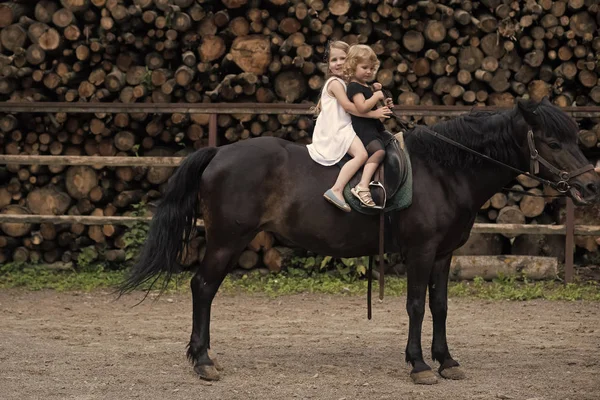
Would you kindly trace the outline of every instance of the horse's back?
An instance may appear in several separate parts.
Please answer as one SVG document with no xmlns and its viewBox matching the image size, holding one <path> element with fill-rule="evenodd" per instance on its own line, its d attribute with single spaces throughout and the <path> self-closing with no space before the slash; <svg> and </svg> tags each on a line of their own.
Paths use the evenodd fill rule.
<svg viewBox="0 0 600 400">
<path fill-rule="evenodd" d="M 211 164 L 205 173 L 209 177 L 215 174 L 222 176 L 224 172 L 233 173 L 237 171 L 252 179 L 254 177 L 262 179 L 268 174 L 277 175 L 281 178 L 291 179 L 299 167 L 305 172 L 312 169 L 332 170 L 332 167 L 324 167 L 312 160 L 305 145 L 298 144 L 281 138 L 273 137 L 258 137 L 219 147 L 219 151 Z"/>
<path fill-rule="evenodd" d="M 308 186 L 301 183 L 308 176 L 319 175 L 312 170 L 317 164 L 311 160 L 306 147 L 280 138 L 270 137 L 259 137 L 238 142 L 220 147 L 218 152 L 202 176 L 202 191 L 211 199 L 218 199 L 228 204 L 232 202 L 241 207 L 243 202 L 263 205 L 272 203 L 276 201 L 283 208 L 290 202 L 292 197 L 298 195 L 298 191 L 307 190 L 301 188 Z"/>
</svg>

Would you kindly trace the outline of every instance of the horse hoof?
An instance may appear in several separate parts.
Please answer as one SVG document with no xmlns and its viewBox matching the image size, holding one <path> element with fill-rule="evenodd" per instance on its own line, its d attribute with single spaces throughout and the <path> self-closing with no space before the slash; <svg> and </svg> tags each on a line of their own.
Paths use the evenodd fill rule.
<svg viewBox="0 0 600 400">
<path fill-rule="evenodd" d="M 440 370 L 439 372 L 442 377 L 446 379 L 457 380 L 461 380 L 466 378 L 465 374 L 461 367 L 456 366 L 458 367 L 451 367 Z"/>
<path fill-rule="evenodd" d="M 433 371 L 429 370 L 425 370 L 425 371 L 411 373 L 410 375 L 412 379 L 415 384 L 430 385 L 438 383 L 438 380 Z"/>
<path fill-rule="evenodd" d="M 214 366 L 217 371 L 223 371 L 224 368 L 222 366 L 217 360 L 216 358 L 211 358 L 211 359 L 213 362 Z"/>
<path fill-rule="evenodd" d="M 195 365 L 194 370 L 199 376 L 202 379 L 210 381 L 216 381 L 220 379 L 220 375 L 214 365 Z"/>
<path fill-rule="evenodd" d="M 217 360 L 216 355 L 213 353 L 209 351 L 208 354 L 209 357 L 213 363 L 217 371 L 223 371 L 224 368 L 222 366 Z"/>
</svg>

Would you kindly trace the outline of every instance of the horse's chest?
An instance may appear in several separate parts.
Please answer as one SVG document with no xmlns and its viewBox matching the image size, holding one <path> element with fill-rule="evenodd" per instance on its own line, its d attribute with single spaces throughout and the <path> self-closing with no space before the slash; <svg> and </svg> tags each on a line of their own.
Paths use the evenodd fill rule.
<svg viewBox="0 0 600 400">
<path fill-rule="evenodd" d="M 444 250 L 449 251 L 453 251 L 464 245 L 468 241 L 470 234 L 470 232 L 475 220 L 475 214 L 470 215 L 462 217 L 464 218 L 459 218 L 453 223 L 446 236 L 441 246 Z"/>
</svg>

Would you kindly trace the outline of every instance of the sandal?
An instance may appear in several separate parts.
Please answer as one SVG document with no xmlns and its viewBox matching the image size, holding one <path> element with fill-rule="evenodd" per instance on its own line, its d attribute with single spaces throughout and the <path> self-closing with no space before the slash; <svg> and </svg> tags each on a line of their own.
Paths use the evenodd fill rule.
<svg viewBox="0 0 600 400">
<path fill-rule="evenodd" d="M 355 187 L 350 189 L 352 194 L 359 199 L 362 205 L 366 207 L 372 208 L 376 206 L 376 204 L 373 200 L 369 189 L 364 189 L 357 185 Z"/>
<path fill-rule="evenodd" d="M 344 201 L 340 201 L 330 188 L 329 190 L 328 190 L 324 193 L 323 197 L 329 202 L 334 205 L 338 208 L 345 212 L 350 212 L 351 210 L 350 206 Z"/>
</svg>

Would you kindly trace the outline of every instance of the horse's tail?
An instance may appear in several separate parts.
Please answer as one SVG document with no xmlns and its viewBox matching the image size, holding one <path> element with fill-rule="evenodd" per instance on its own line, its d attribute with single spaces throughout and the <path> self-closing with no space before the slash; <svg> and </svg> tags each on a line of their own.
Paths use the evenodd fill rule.
<svg viewBox="0 0 600 400">
<path fill-rule="evenodd" d="M 119 288 L 120 295 L 131 291 L 140 285 L 152 280 L 151 287 L 161 276 L 165 277 L 162 287 L 163 291 L 173 274 L 181 271 L 179 260 L 185 246 L 188 242 L 196 224 L 201 176 L 208 165 L 217 153 L 217 148 L 210 147 L 200 150 L 188 156 L 180 165 L 168 184 L 167 189 L 153 216 L 146 241 L 141 252 L 138 260 L 131 270 L 128 276 Z"/>
</svg>

